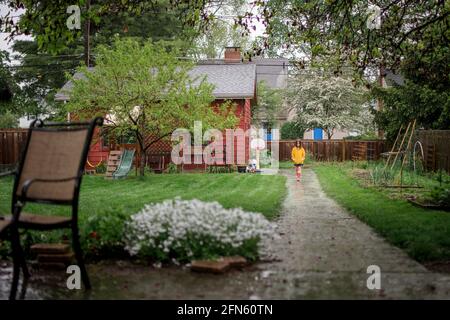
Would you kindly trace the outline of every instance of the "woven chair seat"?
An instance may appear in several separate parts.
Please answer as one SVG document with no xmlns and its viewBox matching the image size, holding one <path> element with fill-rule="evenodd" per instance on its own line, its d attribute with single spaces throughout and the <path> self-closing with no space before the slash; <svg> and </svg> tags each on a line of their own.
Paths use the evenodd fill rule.
<svg viewBox="0 0 450 320">
<path fill-rule="evenodd" d="M 55 228 L 65 226 L 70 226 L 72 219 L 71 217 L 57 216 L 39 215 L 33 214 L 21 213 L 19 220 L 19 227 L 40 229 Z"/>
</svg>

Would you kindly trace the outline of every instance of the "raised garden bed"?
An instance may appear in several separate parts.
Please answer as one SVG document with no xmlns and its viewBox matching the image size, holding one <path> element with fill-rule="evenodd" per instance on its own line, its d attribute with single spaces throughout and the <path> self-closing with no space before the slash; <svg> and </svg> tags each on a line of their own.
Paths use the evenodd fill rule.
<svg viewBox="0 0 450 320">
<path fill-rule="evenodd" d="M 414 205 L 414 206 L 419 207 L 424 209 L 435 210 L 446 211 L 450 212 L 450 208 L 449 206 L 445 206 L 434 203 L 428 202 L 423 202 L 418 200 L 414 198 L 407 198 L 407 201 Z"/>
</svg>

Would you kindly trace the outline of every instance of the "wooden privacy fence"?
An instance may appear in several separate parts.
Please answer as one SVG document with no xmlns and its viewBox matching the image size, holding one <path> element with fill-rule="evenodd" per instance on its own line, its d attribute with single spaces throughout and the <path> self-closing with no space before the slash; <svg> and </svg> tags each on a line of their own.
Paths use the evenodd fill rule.
<svg viewBox="0 0 450 320">
<path fill-rule="evenodd" d="M 323 140 L 319 141 L 315 140 L 302 140 L 302 144 L 309 156 L 318 161 L 342 161 L 351 160 L 355 161 L 360 160 L 376 160 L 380 159 L 381 155 L 385 150 L 385 141 L 381 140 L 366 141 L 346 140 Z M 281 140 L 279 143 L 279 161 L 287 161 L 291 160 L 291 151 L 295 144 L 295 140 Z M 269 148 L 271 148 L 270 143 L 269 144 Z"/>
<path fill-rule="evenodd" d="M 382 153 L 388 151 L 386 142 L 382 140 L 365 141 L 349 140 L 302 140 L 303 145 L 308 154 L 314 159 L 320 161 L 374 160 L 380 159 Z M 450 130 L 417 130 L 415 141 L 421 141 L 424 153 L 425 169 L 433 171 L 441 169 L 450 172 Z M 21 152 L 26 142 L 27 129 L 0 129 L 0 169 L 13 166 L 19 161 Z M 170 152 L 155 152 L 152 151 L 147 153 L 149 165 L 156 168 L 166 167 L 170 162 Z M 295 144 L 295 140 L 281 140 L 279 143 L 279 159 L 282 161 L 289 161 L 291 157 L 291 152 L 292 148 Z M 136 148 L 134 144 L 120 146 L 126 148 Z M 139 160 L 137 152 L 135 161 Z M 271 149 L 270 141 L 267 148 Z"/>
<path fill-rule="evenodd" d="M 372 141 L 326 140 L 319 141 L 311 140 L 302 140 L 303 145 L 307 152 L 315 159 L 319 161 L 334 161 L 357 160 L 376 160 L 380 158 L 380 154 L 385 151 L 385 142 L 380 140 Z M 21 152 L 26 142 L 27 129 L 0 129 L 0 165 L 15 165 L 19 160 Z M 292 147 L 295 145 L 295 140 L 283 140 L 279 142 L 279 159 L 282 161 L 290 160 Z M 159 166 L 160 158 L 164 159 L 164 168 L 170 161 L 170 153 L 166 152 L 159 152 L 155 153 L 153 150 L 148 152 L 149 159 Z M 137 162 L 139 158 L 137 145 L 132 144 L 122 144 L 121 148 L 136 148 L 136 154 L 135 161 Z M 156 160 L 155 155 L 159 155 L 164 154 Z M 269 148 L 271 143 L 267 143 Z"/>
<path fill-rule="evenodd" d="M 450 130 L 418 130 L 416 133 L 416 140 L 421 142 L 423 148 L 424 156 L 424 165 L 426 170 L 431 171 L 435 171 L 440 169 L 445 170 L 450 173 Z"/>
<path fill-rule="evenodd" d="M 9 166 L 13 166 L 19 161 L 22 149 L 23 149 L 26 142 L 27 133 L 27 129 L 0 129 L 0 166 L 4 167 Z"/>
</svg>

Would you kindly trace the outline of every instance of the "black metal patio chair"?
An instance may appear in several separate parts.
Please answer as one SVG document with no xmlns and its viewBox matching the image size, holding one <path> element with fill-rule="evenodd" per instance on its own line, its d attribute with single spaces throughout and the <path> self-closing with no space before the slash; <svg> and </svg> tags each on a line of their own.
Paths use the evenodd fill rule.
<svg viewBox="0 0 450 320">
<path fill-rule="evenodd" d="M 18 169 L 15 175 L 12 197 L 11 211 L 12 215 L 0 220 L 0 235 L 9 238 L 12 244 L 12 252 L 14 265 L 10 299 L 15 299 L 20 275 L 20 267 L 26 279 L 29 275 L 19 237 L 19 229 L 46 231 L 63 228 L 72 229 L 72 245 L 81 274 L 82 280 L 86 289 L 91 287 L 84 261 L 79 239 L 78 218 L 78 208 L 80 187 L 88 153 L 95 127 L 103 124 L 103 118 L 96 118 L 89 122 L 55 123 L 45 123 L 40 120 L 35 120 L 30 126 L 26 143 Z M 66 205 L 71 207 L 71 216 L 60 216 L 29 214 L 22 212 L 28 202 L 44 204 Z"/>
<path fill-rule="evenodd" d="M 13 283 L 10 294 L 10 298 L 11 300 L 15 299 L 17 288 L 18 280 L 18 276 L 20 272 L 20 268 L 23 268 L 24 277 L 27 278 L 29 277 L 29 273 L 25 262 L 24 255 L 21 248 L 19 235 L 17 227 L 17 215 L 13 215 L 11 219 L 6 219 L 2 216 L 0 216 L 0 240 L 10 240 L 11 244 L 12 253 L 13 259 L 13 275 Z M 0 178 L 14 174 L 10 171 L 0 173 Z"/>
</svg>

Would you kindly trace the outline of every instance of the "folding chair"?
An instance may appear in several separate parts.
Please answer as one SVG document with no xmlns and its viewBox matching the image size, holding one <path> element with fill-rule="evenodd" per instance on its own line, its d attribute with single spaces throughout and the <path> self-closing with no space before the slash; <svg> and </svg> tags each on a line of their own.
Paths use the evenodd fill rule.
<svg viewBox="0 0 450 320">
<path fill-rule="evenodd" d="M 19 229 L 47 231 L 64 228 L 72 229 L 72 245 L 85 288 L 90 289 L 90 281 L 84 264 L 83 253 L 80 245 L 78 225 L 78 208 L 80 187 L 86 161 L 95 127 L 103 125 L 103 118 L 96 118 L 89 122 L 55 123 L 45 123 L 40 120 L 35 120 L 30 126 L 26 143 L 18 169 L 15 175 L 11 206 L 12 216 L 0 220 L 0 235 L 11 239 L 14 265 L 10 299 L 15 299 L 20 275 L 20 268 L 22 268 L 25 278 L 29 275 L 19 237 Z M 71 206 L 72 216 L 58 216 L 29 214 L 22 212 L 28 202 Z"/>
</svg>

